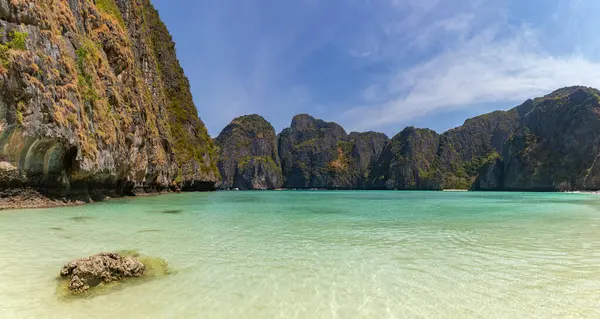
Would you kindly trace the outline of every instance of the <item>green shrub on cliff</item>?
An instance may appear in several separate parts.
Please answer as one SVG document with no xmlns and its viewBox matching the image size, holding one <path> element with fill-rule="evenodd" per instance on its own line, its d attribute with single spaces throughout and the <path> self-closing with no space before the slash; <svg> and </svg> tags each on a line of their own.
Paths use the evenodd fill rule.
<svg viewBox="0 0 600 319">
<path fill-rule="evenodd" d="M 78 81 L 81 92 L 85 100 L 89 102 L 93 102 L 98 99 L 98 95 L 94 87 L 94 80 L 88 70 L 88 63 L 91 63 L 90 59 L 96 58 L 98 54 L 97 49 L 91 41 L 85 40 L 83 45 L 75 51 L 77 56 L 76 63 L 79 75 L 78 76 Z"/>
<path fill-rule="evenodd" d="M 11 31 L 9 35 L 12 39 L 11 41 L 7 43 L 8 47 L 12 49 L 19 50 L 24 50 L 26 49 L 25 42 L 28 36 L 28 32 Z"/>
<path fill-rule="evenodd" d="M 5 69 L 11 61 L 10 50 L 26 50 L 26 45 L 25 43 L 28 36 L 28 32 L 20 32 L 16 30 L 9 32 L 8 36 L 11 40 L 7 42 L 0 45 L 0 63 Z"/>
<path fill-rule="evenodd" d="M 464 166 L 465 168 L 466 173 L 470 176 L 474 176 L 478 174 L 479 170 L 484 166 L 495 161 L 496 159 L 500 158 L 500 155 L 495 151 L 492 152 L 486 156 L 480 156 L 475 158 L 470 161 L 466 162 Z"/>
<path fill-rule="evenodd" d="M 114 2 L 113 0 L 96 0 L 95 2 L 98 9 L 115 19 L 118 23 L 120 25 L 124 28 L 125 28 L 125 23 L 118 7 Z"/>
</svg>

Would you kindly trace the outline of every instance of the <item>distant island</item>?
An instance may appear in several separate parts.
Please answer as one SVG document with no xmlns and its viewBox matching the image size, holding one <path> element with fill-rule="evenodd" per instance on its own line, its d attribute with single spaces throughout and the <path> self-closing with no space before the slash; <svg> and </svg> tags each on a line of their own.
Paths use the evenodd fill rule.
<svg viewBox="0 0 600 319">
<path fill-rule="evenodd" d="M 486 191 L 567 191 L 600 189 L 600 164 L 596 160 L 600 152 L 600 90 L 579 86 L 560 89 L 546 96 L 527 101 L 509 111 L 497 111 L 466 120 L 463 125 L 440 134 L 428 129 L 407 127 L 391 139 L 379 132 L 348 133 L 336 123 L 322 121 L 305 114 L 294 116 L 291 126 L 276 136 L 272 126 L 263 118 L 257 115 L 239 117 L 232 121 L 215 140 L 219 150 L 218 165 L 222 178 L 221 187 L 243 189 L 273 189 L 277 188 L 310 189 L 436 190 L 455 189 Z"/>
<path fill-rule="evenodd" d="M 277 135 L 271 124 L 257 114 L 236 118 L 213 141 L 198 115 L 189 88 L 189 83 L 177 59 L 171 36 L 149 0 L 133 1 L 109 1 L 63 2 L 59 5 L 11 3 L 8 11 L 1 9 L 3 40 L 0 46 L 0 207 L 33 207 L 63 205 L 129 195 L 175 191 L 209 191 L 219 189 L 314 189 L 439 190 L 446 189 L 546 191 L 600 190 L 600 166 L 596 160 L 600 150 L 600 91 L 585 87 L 563 88 L 544 97 L 531 100 L 509 111 L 499 111 L 469 119 L 461 126 L 441 134 L 431 130 L 408 127 L 390 139 L 380 132 L 347 133 L 341 126 L 303 114 L 293 117 L 291 126 Z"/>
</svg>

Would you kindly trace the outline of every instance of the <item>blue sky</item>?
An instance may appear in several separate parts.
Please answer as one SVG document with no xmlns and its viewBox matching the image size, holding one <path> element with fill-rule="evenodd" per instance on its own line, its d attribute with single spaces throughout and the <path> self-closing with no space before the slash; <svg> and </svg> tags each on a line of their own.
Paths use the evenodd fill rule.
<svg viewBox="0 0 600 319">
<path fill-rule="evenodd" d="M 600 1 L 593 0 L 258 0 L 152 0 L 173 36 L 181 63 L 190 80 L 196 105 L 212 136 L 216 136 L 235 116 L 254 113 L 261 114 L 274 125 L 277 132 L 288 126 L 294 114 L 303 113 L 339 123 L 349 131 L 375 130 L 393 135 L 409 125 L 431 128 L 440 132 L 462 124 L 466 118 L 497 109 L 507 109 L 529 98 L 543 95 L 563 86 L 580 85 L 600 87 L 600 18 Z"/>
</svg>

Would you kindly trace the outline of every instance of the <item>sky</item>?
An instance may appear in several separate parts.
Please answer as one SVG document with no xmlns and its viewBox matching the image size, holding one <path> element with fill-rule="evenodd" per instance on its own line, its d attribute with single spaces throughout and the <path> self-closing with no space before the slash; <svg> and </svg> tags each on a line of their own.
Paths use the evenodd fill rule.
<svg viewBox="0 0 600 319">
<path fill-rule="evenodd" d="M 427 127 L 440 132 L 461 125 L 466 118 L 498 109 L 509 109 L 530 98 L 544 95 L 564 86 L 582 85 L 600 88 L 600 18 L 600 1 L 595 0 L 244 0 L 152 0 L 174 38 L 179 59 L 189 79 L 196 106 L 211 135 L 215 138 L 234 117 L 255 113 L 260 114 L 273 124 L 277 133 L 289 126 L 293 116 L 302 113 L 341 124 L 347 131 L 380 131 L 392 136 L 407 126 Z"/>
</svg>

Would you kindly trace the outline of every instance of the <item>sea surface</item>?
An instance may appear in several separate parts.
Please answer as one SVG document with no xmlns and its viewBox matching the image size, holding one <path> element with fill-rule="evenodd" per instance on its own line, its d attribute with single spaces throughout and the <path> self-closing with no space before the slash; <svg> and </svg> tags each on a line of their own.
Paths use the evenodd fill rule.
<svg viewBox="0 0 600 319">
<path fill-rule="evenodd" d="M 0 212 L 0 318 L 600 318 L 600 195 L 541 193 L 400 192 L 350 191 L 273 191 L 194 193 L 122 199 L 77 207 Z M 164 258 L 173 270 L 172 274 L 147 281 L 122 285 L 107 292 L 68 299 L 59 293 L 57 277 L 62 265 L 71 260 L 101 251 L 135 250 L 142 254 Z"/>
</svg>

